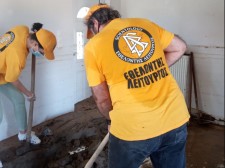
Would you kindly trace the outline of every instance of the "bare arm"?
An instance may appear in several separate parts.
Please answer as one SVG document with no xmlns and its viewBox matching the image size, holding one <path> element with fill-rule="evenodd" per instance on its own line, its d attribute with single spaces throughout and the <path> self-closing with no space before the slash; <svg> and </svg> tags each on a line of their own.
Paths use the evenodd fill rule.
<svg viewBox="0 0 225 168">
<path fill-rule="evenodd" d="M 186 43 L 180 38 L 176 35 L 175 35 L 172 41 L 169 45 L 164 51 L 167 63 L 170 67 L 172 65 L 177 61 L 178 61 L 185 52 L 186 50 Z"/>
<path fill-rule="evenodd" d="M 112 109 L 112 104 L 109 92 L 108 86 L 106 82 L 104 82 L 100 84 L 91 88 L 94 99 L 100 112 L 106 119 L 110 120 L 109 113 Z"/>
<path fill-rule="evenodd" d="M 15 82 L 12 82 L 12 86 L 13 85 L 21 92 L 28 97 L 32 97 L 35 95 L 33 93 L 26 89 L 26 88 L 22 83 L 20 80 L 16 80 Z"/>
</svg>

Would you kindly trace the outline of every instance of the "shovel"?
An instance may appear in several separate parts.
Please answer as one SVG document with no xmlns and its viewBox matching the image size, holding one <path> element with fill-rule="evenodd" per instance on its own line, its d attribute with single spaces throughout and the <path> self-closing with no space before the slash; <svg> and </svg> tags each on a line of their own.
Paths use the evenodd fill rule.
<svg viewBox="0 0 225 168">
<path fill-rule="evenodd" d="M 34 101 L 32 98 L 30 101 L 29 111 L 28 122 L 27 136 L 26 141 L 28 143 L 30 143 L 31 138 L 31 134 L 33 119 L 33 115 Z M 36 58 L 33 54 L 32 56 L 32 60 L 31 73 L 31 92 L 34 93 L 35 91 L 35 72 Z"/>
<path fill-rule="evenodd" d="M 31 99 L 29 108 L 28 125 L 26 141 L 25 145 L 22 145 L 24 146 L 18 148 L 16 151 L 16 155 L 19 156 L 20 156 L 30 151 L 37 149 L 39 149 L 39 146 L 37 145 L 31 145 L 30 142 L 31 138 L 31 134 L 33 119 L 33 112 L 34 104 L 34 100 L 32 100 Z M 32 56 L 32 60 L 31 73 L 31 92 L 34 93 L 35 89 L 35 72 L 36 58 L 33 54 Z"/>
<path fill-rule="evenodd" d="M 92 166 L 95 161 L 100 153 L 103 149 L 104 147 L 107 143 L 109 139 L 109 134 L 108 132 L 96 150 L 90 159 L 87 163 L 84 168 L 92 168 Z"/>
</svg>

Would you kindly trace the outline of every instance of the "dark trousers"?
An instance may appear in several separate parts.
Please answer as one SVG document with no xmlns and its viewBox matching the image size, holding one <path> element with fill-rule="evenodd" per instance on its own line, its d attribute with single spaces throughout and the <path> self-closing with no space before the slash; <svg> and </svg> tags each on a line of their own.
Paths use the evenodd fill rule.
<svg viewBox="0 0 225 168">
<path fill-rule="evenodd" d="M 143 162 L 146 158 L 150 157 L 154 168 L 185 168 L 186 164 L 185 148 L 186 144 L 187 134 L 187 124 L 184 125 L 167 133 L 161 135 L 157 137 L 139 141 L 125 141 L 117 138 L 111 134 L 109 138 L 109 168 L 138 168 Z"/>
</svg>

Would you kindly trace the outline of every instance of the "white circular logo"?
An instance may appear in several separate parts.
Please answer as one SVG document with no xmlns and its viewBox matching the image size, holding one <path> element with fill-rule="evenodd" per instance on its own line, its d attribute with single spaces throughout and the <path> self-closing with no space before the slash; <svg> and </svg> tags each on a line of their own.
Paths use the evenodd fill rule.
<svg viewBox="0 0 225 168">
<path fill-rule="evenodd" d="M 116 55 L 122 60 L 129 63 L 136 64 L 144 63 L 150 59 L 154 53 L 155 49 L 155 44 L 154 40 L 152 36 L 149 32 L 142 28 L 138 27 L 127 27 L 122 30 L 115 36 L 114 41 L 114 50 Z"/>
</svg>

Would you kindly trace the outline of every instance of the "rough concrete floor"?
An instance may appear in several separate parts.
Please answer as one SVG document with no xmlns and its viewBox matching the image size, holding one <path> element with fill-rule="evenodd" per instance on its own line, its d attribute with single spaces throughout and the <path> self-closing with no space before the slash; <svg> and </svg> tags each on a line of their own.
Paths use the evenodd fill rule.
<svg viewBox="0 0 225 168">
<path fill-rule="evenodd" d="M 105 121 L 98 112 L 95 104 L 92 98 L 90 98 L 78 103 L 77 102 L 75 111 L 42 123 L 34 128 L 35 132 L 42 138 L 42 144 L 36 147 L 23 148 L 27 143 L 21 143 L 17 141 L 17 137 L 15 136 L 0 142 L 0 160 L 2 160 L 4 168 L 75 168 L 82 168 L 91 156 L 107 132 L 107 127 Z M 220 126 L 211 124 L 204 125 L 200 125 L 195 121 L 191 121 L 188 127 L 188 131 L 187 154 L 187 168 L 224 168 L 224 126 Z M 93 167 L 98 168 L 106 168 L 107 158 L 107 148 L 106 146 Z M 88 149 L 75 155 L 69 155 L 68 152 L 73 151 L 84 145 Z M 44 136 L 43 132 L 47 129 L 48 127 L 54 134 L 50 136 Z M 151 168 L 149 160 L 146 160 L 141 167 L 144 168 Z M 18 151 L 22 152 L 21 149 L 25 150 L 30 149 L 32 150 L 19 156 L 18 155 Z"/>
</svg>

